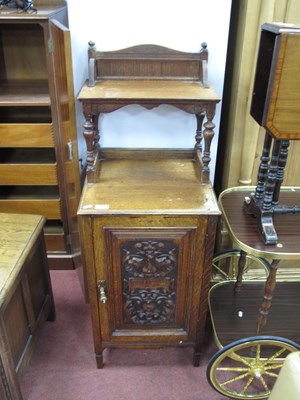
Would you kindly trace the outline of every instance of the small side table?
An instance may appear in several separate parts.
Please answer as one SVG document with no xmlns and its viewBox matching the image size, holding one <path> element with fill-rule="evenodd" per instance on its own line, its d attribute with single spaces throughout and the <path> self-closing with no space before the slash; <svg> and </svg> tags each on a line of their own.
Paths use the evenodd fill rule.
<svg viewBox="0 0 300 400">
<path fill-rule="evenodd" d="M 246 213 L 243 207 L 244 197 L 250 197 L 255 189 L 254 187 L 238 187 L 228 189 L 222 192 L 219 197 L 219 203 L 227 229 L 231 239 L 241 250 L 241 256 L 239 266 L 239 271 L 236 286 L 237 291 L 240 289 L 244 265 L 243 262 L 247 253 L 260 257 L 272 259 L 270 272 L 265 285 L 265 291 L 262 304 L 259 313 L 257 329 L 257 335 L 261 334 L 266 322 L 276 283 L 276 276 L 278 265 L 281 260 L 295 260 L 300 259 L 300 214 L 279 214 L 274 216 L 274 222 L 278 237 L 278 242 L 274 245 L 266 245 L 262 239 L 258 224 L 255 217 Z M 286 205 L 300 204 L 300 188 L 295 188 L 281 187 L 281 199 Z"/>
<path fill-rule="evenodd" d="M 298 140 L 300 117 L 299 113 L 300 99 L 300 81 L 296 77 L 300 67 L 300 28 L 293 25 L 281 23 L 267 23 L 262 25 L 261 30 L 250 113 L 256 122 L 266 130 L 263 148 L 261 155 L 256 188 L 253 194 L 245 202 L 246 211 L 255 216 L 260 227 L 262 236 L 266 244 L 274 245 L 279 242 L 274 219 L 276 214 L 300 213 L 300 205 L 296 203 L 288 205 L 279 199 L 284 178 L 284 173 L 288 158 L 288 151 L 290 140 Z"/>
<path fill-rule="evenodd" d="M 39 335 L 43 323 L 46 319 L 55 320 L 55 310 L 44 242 L 43 229 L 45 222 L 45 218 L 41 216 L 0 213 L 0 339 L 0 399 L 5 400 L 21 400 L 22 398 L 19 381 L 32 353 L 34 345 Z"/>
</svg>

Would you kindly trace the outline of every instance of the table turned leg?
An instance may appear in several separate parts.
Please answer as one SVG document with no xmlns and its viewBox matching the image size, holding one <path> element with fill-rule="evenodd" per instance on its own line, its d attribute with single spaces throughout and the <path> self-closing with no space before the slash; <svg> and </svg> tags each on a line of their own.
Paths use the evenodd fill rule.
<svg viewBox="0 0 300 400">
<path fill-rule="evenodd" d="M 238 266 L 238 272 L 236 282 L 234 287 L 234 291 L 238 293 L 241 289 L 243 277 L 243 275 L 246 263 L 246 258 L 247 254 L 245 251 L 241 250 L 240 252 L 240 256 Z"/>
<path fill-rule="evenodd" d="M 261 159 L 257 179 L 257 184 L 255 192 L 255 197 L 256 201 L 264 199 L 263 198 L 265 187 L 265 183 L 267 179 L 269 169 L 270 153 L 272 142 L 272 138 L 267 131 L 265 134 L 264 144 Z"/>
<path fill-rule="evenodd" d="M 263 301 L 259 311 L 257 330 L 256 334 L 260 336 L 265 325 L 266 325 L 267 319 L 271 305 L 273 294 L 276 284 L 276 277 L 278 266 L 280 260 L 273 260 L 270 266 L 270 270 L 269 275 L 265 284 L 265 291 Z"/>
<path fill-rule="evenodd" d="M 287 161 L 288 155 L 289 140 L 282 140 L 281 143 L 279 155 L 277 173 L 275 183 L 274 193 L 273 196 L 272 205 L 275 206 L 279 204 L 279 199 L 281 186 L 283 182 L 284 176 L 284 172 Z"/>
<path fill-rule="evenodd" d="M 281 141 L 279 140 L 275 140 L 273 146 L 273 148 L 271 160 L 269 168 L 268 176 L 266 181 L 264 194 L 262 206 L 262 211 L 268 211 L 272 209 L 272 205 L 275 187 L 277 176 L 278 166 L 279 154 L 280 156 Z"/>
</svg>

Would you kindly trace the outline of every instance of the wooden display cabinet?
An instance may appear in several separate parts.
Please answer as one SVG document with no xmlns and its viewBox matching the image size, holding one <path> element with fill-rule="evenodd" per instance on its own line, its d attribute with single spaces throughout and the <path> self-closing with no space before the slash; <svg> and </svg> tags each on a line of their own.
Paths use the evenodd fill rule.
<svg viewBox="0 0 300 400">
<path fill-rule="evenodd" d="M 90 75 L 79 96 L 85 117 L 84 133 L 87 143 L 87 175 L 79 208 L 80 225 L 88 292 L 91 306 L 95 350 L 98 369 L 103 366 L 103 350 L 108 347 L 121 347 L 132 348 L 174 346 L 194 346 L 194 366 L 199 365 L 206 320 L 208 290 L 210 285 L 211 268 L 217 219 L 220 212 L 209 179 L 210 143 L 212 139 L 214 125 L 212 121 L 219 98 L 206 80 L 207 54 L 206 44 L 198 54 L 185 53 L 151 45 L 139 46 L 115 52 L 97 52 L 93 43 L 90 43 L 89 56 Z M 162 104 L 169 104 L 196 115 L 197 127 L 195 149 L 115 149 L 101 148 L 99 141 L 98 120 L 100 113 L 110 112 L 129 104 L 139 104 L 149 109 Z M 202 137 L 206 145 L 202 154 Z"/>
<path fill-rule="evenodd" d="M 0 18 L 0 191 L 0 211 L 4 212 L 37 214 L 44 215 L 47 219 L 45 230 L 45 236 L 50 268 L 73 268 L 79 253 L 79 246 L 76 211 L 80 195 L 80 184 L 74 104 L 73 83 L 67 9 L 65 1 L 48 2 L 36 1 L 34 5 L 38 12 L 25 12 L 5 7 L 1 7 Z"/>
</svg>

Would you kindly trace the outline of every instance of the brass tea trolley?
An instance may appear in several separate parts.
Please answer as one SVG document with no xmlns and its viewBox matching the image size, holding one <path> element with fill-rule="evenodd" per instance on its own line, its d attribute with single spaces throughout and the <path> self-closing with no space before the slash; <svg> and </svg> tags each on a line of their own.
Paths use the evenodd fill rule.
<svg viewBox="0 0 300 400">
<path fill-rule="evenodd" d="M 239 399 L 262 399 L 268 397 L 284 360 L 288 353 L 300 349 L 300 321 L 298 317 L 300 306 L 300 282 L 289 279 L 276 279 L 277 270 L 281 260 L 300 260 L 300 214 L 277 214 L 274 218 L 278 240 L 276 245 L 266 245 L 261 237 L 256 218 L 246 212 L 243 207 L 244 199 L 251 196 L 255 188 L 249 187 L 239 187 L 225 190 L 219 197 L 219 203 L 230 238 L 240 250 L 233 250 L 215 258 L 214 267 L 213 284 L 209 294 L 209 303 L 212 323 L 217 344 L 220 349 L 210 361 L 207 370 L 207 378 L 213 388 L 227 397 Z M 281 187 L 281 199 L 286 205 L 300 204 L 300 188 Z M 235 261 L 239 267 L 233 271 Z"/>
</svg>

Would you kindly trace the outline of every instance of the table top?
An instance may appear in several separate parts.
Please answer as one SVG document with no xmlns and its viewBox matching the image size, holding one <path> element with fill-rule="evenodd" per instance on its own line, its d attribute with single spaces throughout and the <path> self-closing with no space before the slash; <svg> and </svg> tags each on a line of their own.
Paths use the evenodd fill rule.
<svg viewBox="0 0 300 400">
<path fill-rule="evenodd" d="M 251 254 L 261 257 L 276 259 L 300 259 L 300 213 L 295 214 L 274 215 L 274 224 L 278 237 L 278 243 L 275 245 L 266 245 L 259 231 L 259 224 L 255 217 L 246 213 L 243 208 L 244 200 L 246 196 L 250 197 L 255 190 L 255 187 L 237 187 L 228 189 L 222 192 L 219 197 L 219 203 L 227 229 L 233 242 L 235 242 L 239 248 Z M 300 205 L 300 187 L 281 187 L 279 204 L 289 206 Z"/>
<path fill-rule="evenodd" d="M 0 305 L 9 291 L 24 263 L 43 227 L 45 222 L 45 218 L 41 216 L 33 215 L 18 214 L 0 213 Z"/>
</svg>

